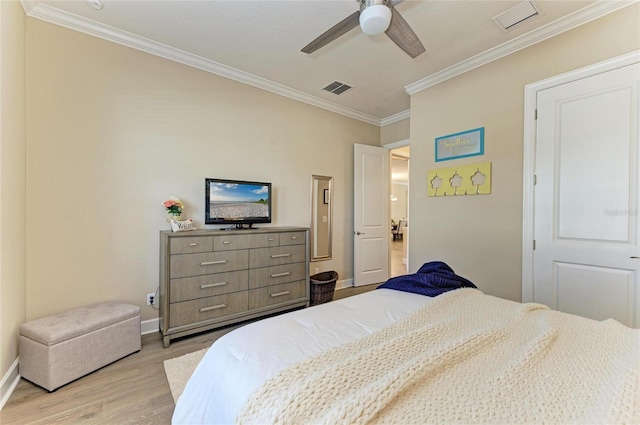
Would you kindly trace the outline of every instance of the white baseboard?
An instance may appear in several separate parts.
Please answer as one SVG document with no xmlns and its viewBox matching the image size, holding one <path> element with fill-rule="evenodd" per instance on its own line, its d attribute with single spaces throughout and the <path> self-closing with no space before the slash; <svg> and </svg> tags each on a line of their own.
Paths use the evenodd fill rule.
<svg viewBox="0 0 640 425">
<path fill-rule="evenodd" d="M 339 280 L 336 283 L 335 289 L 338 290 L 353 287 L 353 278 L 349 278 L 351 279 Z"/>
<path fill-rule="evenodd" d="M 9 399 L 18 384 L 20 380 L 20 376 L 18 370 L 19 358 L 16 359 L 11 366 L 0 382 L 0 411 Z"/>
<path fill-rule="evenodd" d="M 159 332 L 159 318 L 155 318 L 155 319 L 146 320 L 141 322 L 141 335 L 145 335 L 150 334 L 155 332 Z"/>
</svg>

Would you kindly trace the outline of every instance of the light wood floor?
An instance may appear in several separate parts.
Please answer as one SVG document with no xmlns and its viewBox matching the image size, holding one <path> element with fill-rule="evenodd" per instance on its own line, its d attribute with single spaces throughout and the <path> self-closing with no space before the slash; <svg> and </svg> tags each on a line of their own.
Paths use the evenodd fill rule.
<svg viewBox="0 0 640 425">
<path fill-rule="evenodd" d="M 391 240 L 390 253 L 391 264 L 390 277 L 393 277 L 407 274 L 406 265 L 402 263 L 403 253 L 403 242 L 400 240 Z"/>
<path fill-rule="evenodd" d="M 169 348 L 163 349 L 159 334 L 143 336 L 142 350 L 50 393 L 22 379 L 14 392 L 0 413 L 0 424 L 18 424 L 22 425 L 41 424 L 107 424 L 111 425 L 132 424 L 170 424 L 174 406 L 164 370 L 164 360 L 180 356 L 210 346 L 217 338 L 239 326 L 227 328 L 174 341 Z M 334 299 L 339 299 L 375 289 L 379 285 L 370 285 L 365 287 L 341 289 L 335 292 Z"/>
</svg>

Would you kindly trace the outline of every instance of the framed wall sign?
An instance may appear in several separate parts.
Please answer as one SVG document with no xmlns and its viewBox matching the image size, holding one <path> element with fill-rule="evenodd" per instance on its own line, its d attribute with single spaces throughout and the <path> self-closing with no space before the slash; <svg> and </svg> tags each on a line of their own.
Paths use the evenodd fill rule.
<svg viewBox="0 0 640 425">
<path fill-rule="evenodd" d="M 437 162 L 474 156 L 484 155 L 484 127 L 465 131 L 440 137 L 435 139 L 435 161 Z"/>
</svg>

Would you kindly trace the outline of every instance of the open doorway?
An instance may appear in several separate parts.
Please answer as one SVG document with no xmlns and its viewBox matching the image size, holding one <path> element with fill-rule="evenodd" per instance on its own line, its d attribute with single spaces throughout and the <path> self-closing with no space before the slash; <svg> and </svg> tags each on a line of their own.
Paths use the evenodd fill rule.
<svg viewBox="0 0 640 425">
<path fill-rule="evenodd" d="M 390 277 L 408 274 L 408 266 L 409 218 L 408 214 L 409 210 L 409 170 L 410 148 L 408 145 L 390 149 L 391 158 L 390 162 L 391 182 L 390 212 L 392 233 L 390 244 Z"/>
</svg>

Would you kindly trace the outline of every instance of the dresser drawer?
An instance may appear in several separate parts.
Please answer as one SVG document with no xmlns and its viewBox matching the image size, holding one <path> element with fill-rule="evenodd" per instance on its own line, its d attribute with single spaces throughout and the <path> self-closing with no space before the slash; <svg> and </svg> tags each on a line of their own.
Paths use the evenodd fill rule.
<svg viewBox="0 0 640 425">
<path fill-rule="evenodd" d="M 230 235 L 214 236 L 213 248 L 216 251 L 222 251 L 242 249 L 267 247 L 279 245 L 279 234 L 266 234 L 244 235 L 238 235 L 228 234 Z"/>
<path fill-rule="evenodd" d="M 305 286 L 305 281 L 293 282 L 256 289 L 249 290 L 249 309 L 255 309 L 287 302 L 304 298 L 306 297 Z"/>
<path fill-rule="evenodd" d="M 170 278 L 176 278 L 187 277 L 238 270 L 243 270 L 248 268 L 248 250 L 240 250 L 238 251 L 216 252 L 193 254 L 172 255 L 170 259 Z"/>
<path fill-rule="evenodd" d="M 276 233 L 274 234 L 270 234 L 266 235 L 267 237 L 267 245 L 264 247 L 272 247 L 279 246 L 280 244 L 280 234 Z M 258 248 L 258 246 L 253 246 L 253 248 Z"/>
<path fill-rule="evenodd" d="M 201 298 L 249 289 L 248 288 L 249 275 L 247 270 L 213 274 L 175 279 L 170 279 L 170 302 L 172 303 Z"/>
<path fill-rule="evenodd" d="M 170 327 L 176 327 L 196 323 L 221 317 L 246 311 L 248 307 L 248 291 L 239 292 L 177 303 L 170 304 Z"/>
<path fill-rule="evenodd" d="M 252 289 L 294 281 L 303 280 L 306 278 L 306 263 L 293 263 L 295 264 L 290 264 L 253 269 L 249 270 L 249 288 Z"/>
<path fill-rule="evenodd" d="M 306 245 L 288 245 L 290 246 L 285 246 L 269 248 L 253 249 L 250 250 L 250 259 L 249 264 L 250 268 L 255 268 L 301 262 L 306 262 Z"/>
<path fill-rule="evenodd" d="M 280 246 L 291 245 L 300 245 L 306 243 L 306 232 L 285 232 L 280 234 Z"/>
<path fill-rule="evenodd" d="M 213 236 L 206 237 L 195 237 L 173 238 L 170 242 L 170 254 L 179 254 L 196 253 L 213 251 Z"/>
</svg>

